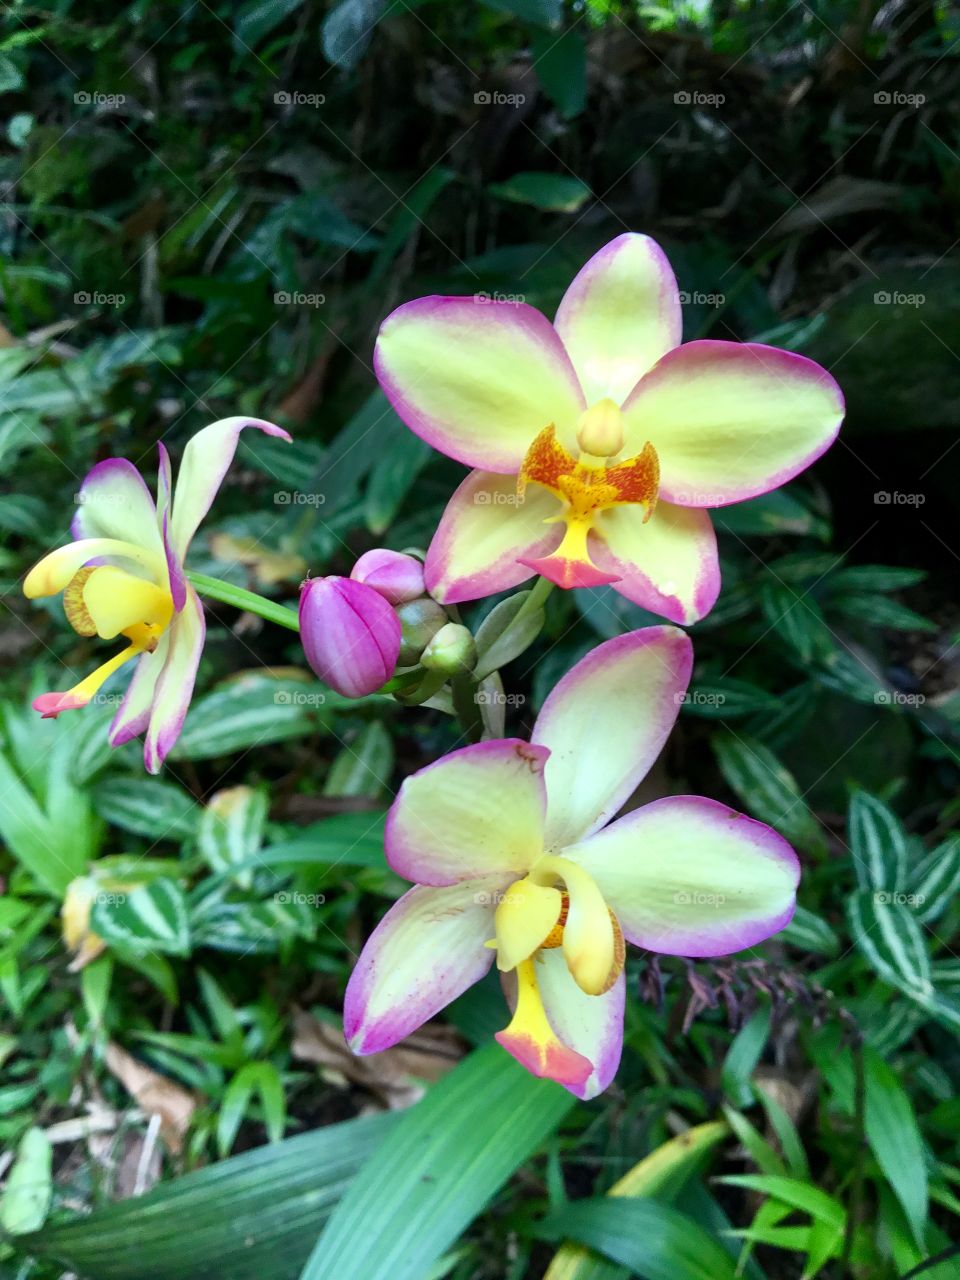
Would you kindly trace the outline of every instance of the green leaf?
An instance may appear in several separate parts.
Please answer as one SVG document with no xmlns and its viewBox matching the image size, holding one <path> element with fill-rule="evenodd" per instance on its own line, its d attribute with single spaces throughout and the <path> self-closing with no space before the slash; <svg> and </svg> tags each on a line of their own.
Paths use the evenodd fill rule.
<svg viewBox="0 0 960 1280">
<path fill-rule="evenodd" d="M 214 872 L 227 872 L 238 864 L 252 862 L 261 846 L 267 816 L 268 802 L 264 791 L 245 786 L 239 786 L 216 792 L 202 811 L 197 836 L 200 853 Z M 248 888 L 252 882 L 252 870 L 235 872 L 236 884 Z"/>
<path fill-rule="evenodd" d="M 927 574 L 925 570 L 876 565 L 842 567 L 828 577 L 827 584 L 831 594 L 886 592 L 903 589 L 916 585 L 925 580 Z"/>
<path fill-rule="evenodd" d="M 841 614 L 869 622 L 873 626 L 906 631 L 937 632 L 937 624 L 896 601 L 882 595 L 874 594 L 844 592 L 834 600 L 833 607 Z"/>
<path fill-rule="evenodd" d="M 840 943 L 837 933 L 822 917 L 798 905 L 793 917 L 787 926 L 778 934 L 779 938 L 804 951 L 817 953 L 830 957 L 835 956 L 839 953 Z"/>
<path fill-rule="evenodd" d="M 424 227 L 426 214 L 438 196 L 455 177 L 455 170 L 437 164 L 428 170 L 412 189 L 406 192 L 392 216 L 389 226 L 376 255 L 367 278 L 367 287 L 374 287 L 380 282 L 411 235 Z M 425 455 L 420 451 L 411 450 L 410 458 L 426 459 L 430 452 L 429 447 Z M 393 410 L 388 408 L 389 420 L 398 420 Z M 377 460 L 376 453 L 370 464 Z M 382 402 L 386 408 L 385 397 Z"/>
<path fill-rule="evenodd" d="M 365 498 L 364 510 L 367 527 L 376 537 L 383 534 L 393 522 L 422 471 L 432 456 L 432 448 L 410 431 L 402 430 L 378 446 L 378 456 L 370 475 Z"/>
<path fill-rule="evenodd" d="M 326 714 L 334 706 L 343 705 L 344 700 L 317 683 L 268 677 L 257 674 L 238 676 L 192 704 L 179 740 L 171 755 L 176 759 L 207 759 L 241 752 L 248 748 L 303 737 L 319 731 L 324 727 Z"/>
<path fill-rule="evenodd" d="M 738 1032 L 731 1044 L 723 1065 L 721 1077 L 724 1091 L 738 1107 L 748 1106 L 753 1100 L 753 1091 L 750 1080 L 769 1037 L 770 1025 L 770 1009 L 758 1009 Z"/>
<path fill-rule="evenodd" d="M 554 1083 L 531 1076 L 497 1045 L 489 1044 L 469 1056 L 406 1113 L 337 1207 L 303 1273 L 302 1280 L 369 1280 L 374 1276 L 389 1276 L 396 1280 L 419 1280 L 481 1210 L 497 1189 L 554 1131 L 575 1102 L 571 1095 Z"/>
<path fill-rule="evenodd" d="M 736 1280 L 737 1275 L 734 1261 L 721 1245 L 691 1217 L 655 1200 L 606 1197 L 573 1201 L 544 1220 L 537 1233 L 547 1238 L 572 1237 L 648 1280 Z"/>
<path fill-rule="evenodd" d="M 530 591 L 522 591 L 515 594 L 497 604 L 485 617 L 476 632 L 477 660 L 474 677 L 479 682 L 508 663 L 521 654 L 532 644 L 542 629 L 544 621 L 544 609 L 535 609 L 522 615 L 519 622 L 515 621 L 530 597 Z"/>
<path fill-rule="evenodd" d="M 179 885 L 171 879 L 159 878 L 125 892 L 98 892 L 91 911 L 90 926 L 92 931 L 109 943 L 115 942 L 134 951 L 143 952 L 155 951 L 180 955 L 188 955 L 190 943 L 185 900 Z"/>
<path fill-rule="evenodd" d="M 196 830 L 200 810 L 195 799 L 179 785 L 164 779 L 138 775 L 129 777 L 117 776 L 106 778 L 93 788 L 93 802 L 98 814 L 113 825 L 154 840 L 180 841 L 192 837 Z"/>
<path fill-rule="evenodd" d="M 712 517 L 720 530 L 739 537 L 781 535 L 797 535 L 812 536 L 825 543 L 829 538 L 831 530 L 827 522 L 815 514 L 797 497 L 785 490 L 777 490 L 771 493 L 715 510 Z"/>
<path fill-rule="evenodd" d="M 379 20 L 384 8 L 384 0 L 343 0 L 325 16 L 321 30 L 321 37 L 324 56 L 333 64 L 348 70 L 357 64 L 370 41 L 374 27 Z"/>
<path fill-rule="evenodd" d="M 736 736 L 723 734 L 715 736 L 712 744 L 722 773 L 728 784 L 755 816 L 774 827 L 789 840 L 804 849 L 819 853 L 825 852 L 825 841 L 819 825 L 803 798 L 795 779 L 770 750 L 758 740 L 741 735 Z"/>
<path fill-rule="evenodd" d="M 513 202 L 530 205 L 540 210 L 550 212 L 575 213 L 591 196 L 590 188 L 579 179 L 569 175 L 544 172 L 521 172 L 502 182 L 490 184 L 487 189 L 491 195 Z"/>
<path fill-rule="evenodd" d="M 245 52 L 254 48 L 273 30 L 291 14 L 301 7 L 303 0 L 250 0 L 236 16 L 234 27 L 234 45 L 238 52 Z"/>
<path fill-rule="evenodd" d="M 881 800 L 863 791 L 855 791 L 851 797 L 848 812 L 847 833 L 858 882 L 862 890 L 873 889 L 894 895 L 905 892 L 907 884 L 907 864 L 908 854 L 905 834 L 898 818 Z"/>
<path fill-rule="evenodd" d="M 809 596 L 782 584 L 768 582 L 763 585 L 760 594 L 760 603 L 767 622 L 792 650 L 804 668 L 828 657 L 835 648 L 834 638 L 817 604 Z"/>
<path fill-rule="evenodd" d="M 909 1096 L 893 1071 L 879 1055 L 868 1048 L 865 1052 L 866 1103 L 866 1125 L 867 1139 L 880 1167 L 902 1205 L 918 1245 L 923 1246 L 928 1212 L 928 1183 L 923 1141 Z"/>
<path fill-rule="evenodd" d="M 773 1197 L 838 1231 L 842 1231 L 846 1220 L 846 1212 L 840 1202 L 818 1188 L 803 1180 L 774 1175 L 729 1175 L 718 1178 L 718 1182 L 743 1188 Z"/>
<path fill-rule="evenodd" d="M 521 21 L 552 29 L 560 24 L 563 14 L 563 0 L 482 0 L 487 7 L 510 15 Z"/>
<path fill-rule="evenodd" d="M 59 1223 L 50 1223 L 38 1234 L 22 1237 L 16 1245 L 24 1254 L 52 1258 L 79 1273 L 102 1280 L 207 1280 L 212 1273 L 236 1280 L 295 1280 L 331 1210 L 362 1166 L 395 1127 L 400 1117 L 390 1112 L 348 1121 L 248 1152 L 163 1184 L 144 1195 Z"/>
<path fill-rule="evenodd" d="M 546 94 L 552 101 L 563 119 L 571 120 L 583 111 L 587 100 L 587 69 L 586 46 L 580 32 L 571 27 L 558 37 L 551 32 L 535 31 L 532 41 L 532 66 Z"/>
<path fill-rule="evenodd" d="M 252 1062 L 244 1065 L 232 1078 L 220 1103 L 217 1125 L 217 1142 L 221 1159 L 230 1151 L 254 1093 L 259 1094 L 265 1113 L 270 1142 L 280 1142 L 285 1124 L 285 1100 L 283 1086 L 276 1068 L 269 1062 Z"/>
<path fill-rule="evenodd" d="M 33 1127 L 27 1130 L 20 1142 L 14 1162 L 9 1172 L 0 1205 L 0 1226 L 12 1236 L 37 1231 L 46 1218 L 52 1200 L 52 1146 L 43 1130 Z"/>
<path fill-rule="evenodd" d="M 848 899 L 848 917 L 855 942 L 879 976 L 905 990 L 924 995 L 932 991 L 930 958 L 923 931 L 907 906 L 894 900 L 895 895 L 886 891 L 859 891 Z"/>
<path fill-rule="evenodd" d="M 923 924 L 934 922 L 945 912 L 960 892 L 960 834 L 950 836 L 925 856 L 913 871 L 909 889 L 915 898 L 917 919 Z"/>
<path fill-rule="evenodd" d="M 372 721 L 366 725 L 352 742 L 346 743 L 331 765 L 322 792 L 323 796 L 338 796 L 379 798 L 389 791 L 394 762 L 393 740 L 381 721 Z"/>
<path fill-rule="evenodd" d="M 85 872 L 91 850 L 84 828 L 87 815 L 85 797 L 63 780 L 63 790 L 57 801 L 61 806 L 74 801 L 78 802 L 73 821 L 68 821 L 68 811 L 62 808 L 64 830 L 51 814 L 45 811 L 4 754 L 0 751 L 0 836 L 12 855 L 29 873 L 41 888 L 58 898 L 62 898 L 69 883 Z"/>
<path fill-rule="evenodd" d="M 777 697 L 763 689 L 746 681 L 727 677 L 706 678 L 691 686 L 682 697 L 682 712 L 709 719 L 731 719 L 759 712 L 776 710 L 781 703 Z"/>
</svg>

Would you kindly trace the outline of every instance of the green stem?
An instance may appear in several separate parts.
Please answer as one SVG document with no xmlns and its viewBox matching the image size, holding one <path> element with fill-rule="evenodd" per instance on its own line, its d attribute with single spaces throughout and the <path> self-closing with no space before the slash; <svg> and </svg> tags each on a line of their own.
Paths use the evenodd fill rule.
<svg viewBox="0 0 960 1280">
<path fill-rule="evenodd" d="M 515 626 L 518 620 L 543 607 L 544 603 L 554 589 L 555 583 L 544 577 L 538 577 L 527 598 L 511 622 L 511 626 Z"/>
<path fill-rule="evenodd" d="M 189 571 L 185 575 L 201 595 L 259 616 L 269 621 L 293 631 L 299 632 L 299 619 L 296 611 L 243 588 L 215 578 Z"/>
</svg>

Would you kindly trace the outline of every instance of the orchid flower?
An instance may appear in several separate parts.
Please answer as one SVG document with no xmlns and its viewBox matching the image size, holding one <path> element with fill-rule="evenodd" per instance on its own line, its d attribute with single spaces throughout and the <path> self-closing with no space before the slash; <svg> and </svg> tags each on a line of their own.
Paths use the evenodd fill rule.
<svg viewBox="0 0 960 1280">
<path fill-rule="evenodd" d="M 136 467 L 124 458 L 110 458 L 94 466 L 82 483 L 71 531 L 74 540 L 44 557 L 27 575 L 22 589 L 30 599 L 62 593 L 66 617 L 77 634 L 112 639 L 122 635 L 128 643 L 122 650 L 66 692 L 41 694 L 32 705 L 46 719 L 88 704 L 111 675 L 132 660 L 139 659 L 133 678 L 109 729 L 109 742 L 115 747 L 145 733 L 144 760 L 148 772 L 157 773 L 179 734 L 190 702 L 205 635 L 203 606 L 185 574 L 184 560 L 194 534 L 207 513 L 233 459 L 239 432 L 248 426 L 289 441 L 289 435 L 279 427 L 258 419 L 233 417 L 216 422 L 197 433 L 186 445 L 174 493 L 169 455 L 161 442 L 157 504 Z"/>
<path fill-rule="evenodd" d="M 390 867 L 416 884 L 390 909 L 369 939 L 350 978 L 345 999 L 344 1032 L 355 1054 L 383 1051 L 408 1035 L 487 973 L 494 959 L 512 992 L 514 1015 L 498 1041 L 533 1074 L 555 1079 L 579 1097 L 591 1098 L 608 1086 L 619 1064 L 623 1032 L 625 942 L 668 955 L 715 957 L 751 947 L 783 928 L 793 914 L 800 866 L 792 849 L 774 830 L 715 801 L 695 796 L 670 796 L 645 805 L 608 824 L 652 766 L 671 731 L 691 673 L 692 645 L 686 634 L 670 625 L 632 632 L 603 643 L 573 668 L 550 693 L 536 721 L 530 743 L 515 739 L 493 740 L 458 750 L 407 778 L 387 818 L 385 848 Z"/>
<path fill-rule="evenodd" d="M 424 566 L 427 588 L 441 603 L 459 603 L 515 587 L 536 572 L 564 587 L 611 585 L 628 599 L 675 622 L 690 623 L 709 613 L 720 587 L 715 534 L 706 509 L 742 501 L 785 484 L 821 455 L 836 436 L 843 414 L 843 395 L 832 376 L 808 358 L 761 344 L 705 340 L 681 344 L 681 305 L 675 278 L 663 250 L 649 237 L 625 233 L 600 250 L 577 275 L 563 297 L 553 325 L 529 304 L 465 297 L 428 296 L 402 305 L 384 321 L 375 350 L 375 368 L 384 392 L 404 422 L 435 449 L 473 468 L 448 504 Z"/>
</svg>

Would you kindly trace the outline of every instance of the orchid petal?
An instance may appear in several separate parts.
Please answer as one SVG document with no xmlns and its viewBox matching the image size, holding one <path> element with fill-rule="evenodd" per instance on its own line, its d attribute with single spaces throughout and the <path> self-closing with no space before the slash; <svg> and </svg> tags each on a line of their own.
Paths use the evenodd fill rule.
<svg viewBox="0 0 960 1280">
<path fill-rule="evenodd" d="M 205 636 L 205 621 L 203 608 L 195 591 L 189 586 L 185 607 L 173 620 L 168 630 L 169 648 L 165 664 L 157 682 L 144 748 L 145 765 L 149 773 L 158 774 L 166 756 L 179 736 L 191 699 Z"/>
<path fill-rule="evenodd" d="M 838 384 L 826 370 L 806 357 L 764 345 L 707 340 L 688 343 L 668 353 L 638 384 L 623 406 L 627 452 L 632 452 L 649 439 L 660 457 L 662 496 L 682 506 L 714 507 L 744 500 L 783 485 L 821 456 L 836 437 L 844 414 L 844 401 Z"/>
<path fill-rule="evenodd" d="M 207 513 L 233 460 L 240 432 L 249 427 L 290 442 L 291 438 L 284 429 L 260 419 L 237 416 L 220 420 L 203 429 L 190 439 L 184 450 L 174 494 L 170 527 L 170 543 L 177 556 L 183 558 L 199 525 Z"/>
<path fill-rule="evenodd" d="M 538 985 L 540 965 L 529 959 L 520 963 L 512 974 L 513 997 L 510 1001 L 513 1009 L 513 1016 L 507 1028 L 496 1034 L 495 1039 L 527 1070 L 536 1077 L 552 1079 L 572 1091 L 585 1088 L 592 1071 L 592 1063 L 561 1040 L 547 1015 Z"/>
<path fill-rule="evenodd" d="M 635 944 L 660 953 L 696 957 L 727 955 L 755 945 L 783 928 L 793 915 L 800 867 L 792 847 L 773 829 L 715 801 L 691 795 L 661 799 L 632 812 L 562 855 L 589 871 L 619 919 L 626 939 Z"/>
<path fill-rule="evenodd" d="M 149 722 L 156 685 L 165 664 L 169 648 L 169 630 L 160 637 L 156 649 L 152 652 L 146 652 L 140 657 L 125 695 L 109 727 L 108 740 L 112 747 L 117 747 L 146 732 Z"/>
<path fill-rule="evenodd" d="M 531 733 L 532 742 L 550 749 L 545 775 L 548 798 L 545 845 L 552 850 L 581 839 L 603 825 L 617 812 L 656 760 L 674 724 L 692 669 L 692 645 L 687 635 L 672 626 L 661 626 L 635 631 L 600 644 L 560 680 L 546 700 Z"/>
<path fill-rule="evenodd" d="M 493 874 L 522 875 L 541 851 L 546 797 L 542 772 L 550 752 L 517 739 L 505 739 L 479 743 L 453 752 L 407 778 L 389 812 L 385 832 L 385 851 L 388 864 L 405 878 L 426 885 L 448 885 L 464 879 Z"/>
<path fill-rule="evenodd" d="M 639 380 L 664 354 L 681 343 L 682 317 L 676 279 L 662 248 L 646 235 L 626 233 L 613 240 L 591 258 L 568 287 L 556 315 L 555 326 L 573 362 L 589 405 L 606 396 L 620 404 Z"/>
<path fill-rule="evenodd" d="M 444 604 L 477 599 L 515 587 L 534 575 L 532 570 L 519 559 L 544 555 L 558 546 L 563 536 L 562 524 L 545 524 L 561 510 L 556 498 L 540 486 L 528 486 L 521 500 L 518 496 L 516 477 L 475 470 L 459 486 L 447 506 L 428 551 L 425 566 L 425 583 L 431 595 Z"/>
<path fill-rule="evenodd" d="M 431 296 L 406 303 L 387 317 L 381 328 L 374 355 L 375 370 L 386 396 L 406 425 L 435 449 L 467 465 L 515 475 L 532 440 L 550 423 L 570 432 L 586 405 L 574 369 L 559 337 L 543 315 L 530 306 L 480 298 Z"/>
<path fill-rule="evenodd" d="M 71 532 L 75 540 L 94 538 L 120 539 L 132 542 L 158 557 L 162 555 L 162 550 L 157 511 L 152 495 L 137 468 L 125 458 L 110 458 L 94 466 L 86 476 L 77 495 L 78 508 L 71 525 Z"/>
<path fill-rule="evenodd" d="M 593 1064 L 593 1072 L 583 1084 L 565 1086 L 579 1098 L 589 1100 L 606 1089 L 616 1074 L 622 1051 L 626 978 L 622 971 L 611 989 L 600 995 L 586 995 L 573 979 L 561 950 L 542 952 L 537 964 L 537 975 L 545 1010 L 552 1026 L 563 1043 Z"/>
<path fill-rule="evenodd" d="M 689 625 L 708 614 L 719 593 L 721 583 L 715 531 L 707 512 L 660 501 L 647 521 L 640 507 L 622 506 L 599 512 L 589 544 L 590 553 L 598 566 L 618 576 L 614 589 L 635 603 L 674 622 Z"/>
<path fill-rule="evenodd" d="M 159 633 L 165 628 L 171 617 L 172 605 L 169 593 L 148 580 L 134 576 L 112 565 L 105 565 L 93 569 L 82 588 L 83 603 L 101 638 L 111 639 L 137 624 L 145 624 L 156 628 Z"/>
<path fill-rule="evenodd" d="M 484 945 L 493 934 L 494 903 L 509 880 L 484 877 L 441 888 L 414 887 L 394 904 L 367 941 L 347 985 L 344 1004 L 344 1034 L 353 1052 L 360 1055 L 379 1052 L 405 1038 L 488 972 L 495 954 Z"/>
<path fill-rule="evenodd" d="M 31 569 L 24 580 L 23 589 L 25 596 L 30 599 L 54 595 L 64 590 L 79 570 L 88 563 L 108 557 L 127 560 L 149 571 L 158 582 L 163 576 L 162 550 L 159 555 L 130 542 L 109 538 L 86 538 L 66 545 L 48 554 Z"/>
</svg>

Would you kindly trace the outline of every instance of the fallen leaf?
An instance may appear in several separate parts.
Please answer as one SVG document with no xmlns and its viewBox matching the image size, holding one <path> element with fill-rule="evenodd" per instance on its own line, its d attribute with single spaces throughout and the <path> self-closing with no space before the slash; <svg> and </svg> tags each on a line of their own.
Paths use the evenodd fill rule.
<svg viewBox="0 0 960 1280">
<path fill-rule="evenodd" d="M 254 577 L 263 587 L 285 582 L 300 581 L 305 575 L 307 567 L 306 561 L 297 554 L 271 551 L 253 538 L 239 538 L 228 534 L 221 533 L 210 536 L 211 550 L 217 559 L 226 563 L 239 564 L 252 570 Z"/>
<path fill-rule="evenodd" d="M 160 1118 L 160 1134 L 170 1153 L 177 1154 L 181 1149 L 184 1136 L 197 1103 L 196 1097 L 190 1092 L 136 1059 L 113 1041 L 107 1045 L 105 1057 L 107 1067 L 133 1097 L 147 1115 L 157 1114 Z"/>
<path fill-rule="evenodd" d="M 339 1027 L 323 1022 L 304 1010 L 297 1010 L 294 1015 L 291 1051 L 294 1058 L 320 1066 L 323 1078 L 332 1083 L 357 1085 L 377 1095 L 388 1109 L 397 1110 L 410 1106 L 424 1095 L 427 1085 L 436 1081 L 457 1065 L 464 1052 L 462 1043 L 454 1029 L 441 1024 L 428 1024 L 392 1048 L 370 1057 L 358 1057 L 349 1049 Z"/>
</svg>

